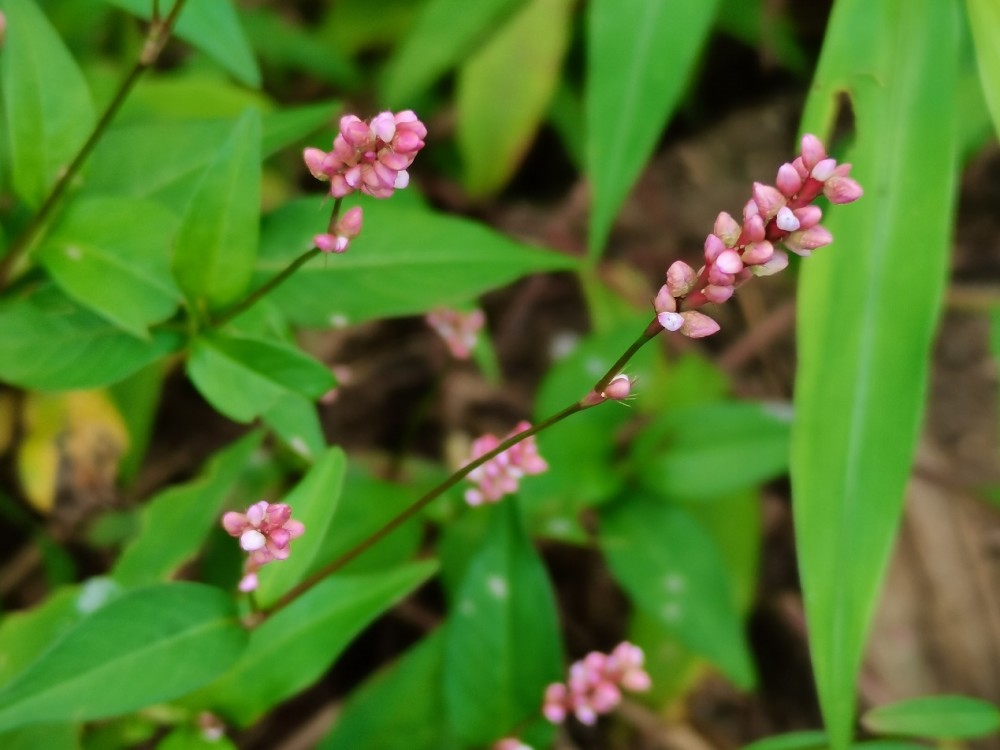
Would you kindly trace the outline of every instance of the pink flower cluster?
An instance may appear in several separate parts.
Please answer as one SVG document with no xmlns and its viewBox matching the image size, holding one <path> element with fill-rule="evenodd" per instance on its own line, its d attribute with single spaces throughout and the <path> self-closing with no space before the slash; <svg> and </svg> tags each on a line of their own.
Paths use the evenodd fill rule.
<svg viewBox="0 0 1000 750">
<path fill-rule="evenodd" d="M 597 716 L 611 712 L 621 702 L 621 689 L 637 692 L 648 690 L 652 681 L 643 668 L 644 654 L 640 648 L 628 642 L 622 642 L 608 655 L 598 652 L 591 652 L 571 666 L 567 682 L 550 684 L 546 690 L 542 712 L 551 723 L 562 723 L 570 712 L 582 723 L 590 726 L 597 722 Z"/>
<path fill-rule="evenodd" d="M 476 336 L 485 323 L 485 316 L 481 310 L 475 309 L 469 312 L 462 312 L 444 308 L 433 310 L 425 316 L 426 321 L 444 341 L 452 355 L 457 359 L 464 360 L 469 358 L 476 341 Z"/>
<path fill-rule="evenodd" d="M 709 302 L 720 303 L 727 301 L 738 287 L 754 276 L 767 276 L 783 270 L 788 264 L 788 255 L 772 244 L 780 241 L 786 249 L 806 257 L 812 250 L 832 243 L 832 234 L 820 224 L 822 210 L 811 203 L 822 193 L 833 203 L 850 203 L 861 197 L 863 190 L 849 175 L 851 164 L 837 164 L 836 160 L 827 156 L 824 146 L 815 135 L 804 135 L 801 144 L 801 155 L 778 169 L 775 186 L 754 183 L 751 200 L 744 206 L 742 224 L 725 212 L 720 213 L 704 245 L 705 264 L 698 272 L 682 261 L 674 262 L 667 271 L 666 280 L 653 302 L 658 321 L 667 331 L 677 331 L 692 338 L 708 336 L 720 330 L 718 323 L 695 309 Z"/>
<path fill-rule="evenodd" d="M 361 207 L 355 206 L 346 211 L 337 221 L 330 232 L 317 235 L 313 238 L 314 245 L 325 253 L 342 253 L 347 250 L 351 240 L 358 236 L 361 232 L 363 215 Z"/>
<path fill-rule="evenodd" d="M 289 555 L 289 544 L 292 539 L 301 536 L 304 531 L 304 526 L 301 522 L 291 519 L 291 507 L 283 503 L 271 503 L 261 501 L 250 506 L 246 513 L 228 512 L 222 517 L 222 524 L 227 533 L 240 539 L 240 545 L 249 555 L 244 566 L 244 576 L 239 585 L 240 591 L 254 591 L 258 586 L 257 572 L 263 565 L 275 560 L 285 560 Z"/>
<path fill-rule="evenodd" d="M 340 119 L 340 131 L 333 143 L 333 148 L 329 153 L 313 147 L 304 150 L 304 160 L 311 173 L 318 179 L 330 182 L 330 194 L 336 198 L 342 198 L 357 190 L 377 198 L 389 198 L 397 188 L 405 188 L 409 181 L 408 168 L 423 145 L 427 129 L 414 112 L 407 110 L 395 114 L 390 111 L 383 112 L 366 122 L 354 115 L 346 115 Z"/>
<path fill-rule="evenodd" d="M 541 474 L 548 469 L 548 465 L 538 453 L 534 436 L 525 439 L 470 472 L 467 478 L 477 486 L 466 491 L 465 500 L 472 506 L 479 506 L 485 502 L 494 503 L 500 501 L 505 495 L 517 492 L 521 476 Z M 502 441 L 490 433 L 474 440 L 470 462 L 497 448 Z M 531 428 L 530 423 L 521 420 L 504 440 Z"/>
</svg>

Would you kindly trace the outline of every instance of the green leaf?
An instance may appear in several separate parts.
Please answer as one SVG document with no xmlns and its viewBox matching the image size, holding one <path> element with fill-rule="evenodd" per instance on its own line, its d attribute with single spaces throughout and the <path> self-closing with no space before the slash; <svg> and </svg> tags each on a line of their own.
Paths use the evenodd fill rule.
<svg viewBox="0 0 1000 750">
<path fill-rule="evenodd" d="M 592 207 L 588 238 L 588 254 L 593 261 L 601 254 L 616 214 L 643 166 L 650 156 L 686 86 L 701 50 L 707 39 L 716 10 L 717 0 L 595 0 L 590 5 L 587 33 L 586 146 L 588 173 L 592 188 Z"/>
<path fill-rule="evenodd" d="M 460 68 L 457 84 L 456 101 L 458 118 L 456 138 L 465 169 L 466 190 L 473 196 L 489 195 L 500 189 L 513 175 L 531 144 L 555 91 L 569 40 L 572 1 L 568 0 L 530 0 Z"/>
<path fill-rule="evenodd" d="M 1000 727 L 1000 710 L 992 704 L 982 700 L 956 695 L 943 695 L 910 699 L 870 709 L 862 718 L 862 724 L 873 733 L 952 740 L 980 738 L 996 733 Z"/>
<path fill-rule="evenodd" d="M 0 733 L 0 745 L 6 750 L 37 750 L 41 748 L 48 750 L 78 750 L 82 747 L 79 739 L 80 729 L 76 724 L 70 723 L 25 727 L 7 732 Z"/>
<path fill-rule="evenodd" d="M 0 301 L 0 380 L 24 387 L 55 391 L 94 388 L 117 382 L 150 363 L 176 350 L 181 342 L 180 336 L 172 332 L 156 331 L 150 341 L 142 341 L 118 329 L 105 320 L 75 303 L 53 286 L 47 285 L 25 296 Z"/>
<path fill-rule="evenodd" d="M 825 732 L 814 730 L 806 730 L 777 735 L 762 739 L 745 746 L 742 750 L 824 750 L 827 746 L 827 738 Z"/>
<path fill-rule="evenodd" d="M 444 695 L 453 733 L 470 743 L 485 744 L 498 739 L 538 711 L 546 685 L 560 679 L 562 654 L 554 596 L 544 567 L 524 531 L 515 502 L 508 501 L 491 508 L 476 509 L 477 513 L 490 513 L 490 525 L 485 541 L 469 564 L 453 604 L 445 632 Z"/>
<path fill-rule="evenodd" d="M 260 73 L 251 48 L 243 33 L 236 11 L 229 0 L 197 0 L 184 5 L 174 29 L 176 35 L 207 54 L 241 82 L 252 87 L 260 86 Z M 151 3 L 146 0 L 107 0 L 111 3 L 147 21 L 151 18 Z M 161 16 L 166 17 L 175 4 L 167 0 L 159 4 Z"/>
<path fill-rule="evenodd" d="M 244 656 L 229 672 L 184 703 L 208 707 L 242 726 L 252 723 L 273 706 L 314 682 L 363 628 L 433 574 L 436 568 L 435 562 L 425 561 L 382 574 L 366 576 L 340 576 L 327 578 L 291 604 L 270 617 L 250 634 L 250 641 Z"/>
<path fill-rule="evenodd" d="M 334 446 L 321 455 L 305 476 L 282 501 L 291 506 L 294 518 L 305 525 L 305 533 L 293 542 L 293 553 L 284 561 L 266 566 L 259 572 L 259 585 L 256 595 L 263 609 L 269 607 L 291 588 L 302 580 L 316 558 L 334 519 L 340 498 L 346 469 L 346 456 L 341 448 Z"/>
<path fill-rule="evenodd" d="M 399 46 L 388 65 L 382 87 L 382 100 L 390 106 L 403 105 L 428 88 L 440 76 L 480 46 L 508 15 L 512 14 L 527 0 L 482 0 L 470 4 L 462 0 L 429 0 L 425 4 L 412 30 Z"/>
<path fill-rule="evenodd" d="M 810 132 L 828 133 L 845 92 L 850 98 L 860 131 L 844 159 L 856 165 L 854 175 L 867 192 L 857 204 L 834 207 L 823 221 L 835 238 L 833 246 L 803 263 L 798 321 L 798 370 L 791 460 L 797 545 L 816 681 L 832 747 L 841 750 L 850 742 L 855 703 L 855 680 L 879 589 L 898 524 L 926 396 L 929 353 L 938 320 L 947 272 L 956 184 L 956 74 L 960 33 L 958 8 L 951 2 L 897 0 L 875 4 L 857 0 L 844 0 L 835 5 L 804 121 Z"/>
<path fill-rule="evenodd" d="M 783 474 L 788 468 L 790 417 L 764 405 L 744 402 L 723 401 L 670 410 L 643 429 L 635 441 L 630 462 L 642 485 L 654 492 L 675 498 L 712 498 L 754 486 Z"/>
<path fill-rule="evenodd" d="M 421 313 L 438 306 L 460 306 L 480 294 L 529 273 L 569 269 L 577 265 L 573 258 L 516 243 L 472 221 L 434 213 L 422 208 L 398 205 L 395 201 L 369 201 L 364 203 L 364 230 L 345 255 L 320 257 L 310 261 L 269 295 L 293 324 L 318 327 L 348 324 L 379 317 Z M 264 219 L 255 285 L 266 282 L 312 246 L 312 236 L 325 231 L 329 216 L 317 199 L 291 202 Z"/>
<path fill-rule="evenodd" d="M 17 679 L 0 691 L 0 727 L 6 728 L 45 722 L 90 720 L 117 715 L 177 697 L 207 682 L 233 664 L 246 644 L 246 634 L 236 621 L 233 600 L 218 589 L 191 583 L 159 584 L 130 592 L 103 607 L 71 630 Z"/>
<path fill-rule="evenodd" d="M 975 47 L 980 82 L 984 96 L 994 124 L 995 131 L 1000 135 L 1000 41 L 1000 5 L 993 0 L 966 0 L 966 6 Z"/>
<path fill-rule="evenodd" d="M 291 392 L 314 400 L 331 388 L 335 382 L 329 369 L 294 347 L 276 342 L 216 334 L 196 338 L 193 342 L 187 368 L 188 375 L 207 400 L 218 410 L 235 421 L 246 422 L 269 410 L 284 396 Z"/>
<path fill-rule="evenodd" d="M 318 745 L 317 750 L 354 750 L 365 747 L 387 750 L 461 750 L 466 746 L 454 737 L 447 726 L 442 688 L 443 672 L 443 630 L 439 629 L 425 638 L 388 668 L 378 673 L 352 694 L 329 735 Z"/>
<path fill-rule="evenodd" d="M 31 0 L 0 0 L 0 10 L 5 14 L 7 27 L 0 63 L 0 82 L 6 117 L 5 128 L 9 143 L 13 186 L 18 195 L 33 208 L 40 205 L 58 176 L 83 145 L 94 124 L 94 113 L 89 91 L 80 69 L 36 3 Z"/>
<path fill-rule="evenodd" d="M 754 669 L 736 606 L 736 599 L 717 545 L 697 521 L 681 508 L 636 495 L 602 508 L 600 544 L 614 575 L 638 607 L 676 635 L 689 649 L 710 659 L 738 686 L 749 689 L 755 681 Z"/>
<path fill-rule="evenodd" d="M 172 315 L 181 298 L 170 274 L 169 249 L 175 218 L 164 207 L 151 201 L 120 198 L 76 200 L 61 217 L 53 232 L 46 238 L 39 252 L 39 258 L 52 277 L 68 295 L 116 325 L 140 337 L 148 336 L 148 326 L 163 321 Z"/>
<path fill-rule="evenodd" d="M 261 432 L 254 432 L 235 442 L 213 456 L 197 479 L 182 485 L 167 488 L 142 508 L 139 532 L 125 548 L 114 566 L 111 576 L 125 587 L 133 587 L 158 581 L 169 577 L 183 564 L 196 555 L 209 531 L 220 522 L 220 515 L 235 484 L 262 438 Z"/>
<path fill-rule="evenodd" d="M 251 277 L 258 241 L 261 174 L 260 117 L 256 109 L 248 109 L 237 122 L 226 142 L 207 166 L 184 214 L 176 241 L 173 268 L 176 279 L 199 314 L 218 309 L 235 301 L 245 292 Z"/>
<path fill-rule="evenodd" d="M 289 392 L 283 395 L 266 411 L 261 415 L 264 422 L 284 443 L 296 453 L 309 461 L 315 460 L 323 451 L 326 446 L 326 442 L 315 403 L 295 393 Z"/>
</svg>

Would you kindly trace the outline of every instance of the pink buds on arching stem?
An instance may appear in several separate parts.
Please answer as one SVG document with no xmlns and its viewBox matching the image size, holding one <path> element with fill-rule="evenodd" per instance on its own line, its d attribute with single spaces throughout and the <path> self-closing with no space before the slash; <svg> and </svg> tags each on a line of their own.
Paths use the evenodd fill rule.
<svg viewBox="0 0 1000 750">
<path fill-rule="evenodd" d="M 240 547 L 249 554 L 244 566 L 244 576 L 239 585 L 241 591 L 254 591 L 257 587 L 257 571 L 264 565 L 272 561 L 287 559 L 290 553 L 289 544 L 291 540 L 303 534 L 305 529 L 303 523 L 291 519 L 291 507 L 283 503 L 272 504 L 264 500 L 250 506 L 246 513 L 228 512 L 222 518 L 222 526 L 231 536 L 240 538 Z"/>
<path fill-rule="evenodd" d="M 469 505 L 476 506 L 486 503 L 496 503 L 508 494 L 514 494 L 517 490 L 522 476 L 539 474 L 548 470 L 548 465 L 538 452 L 534 436 L 530 436 L 512 446 L 473 470 L 467 475 L 467 479 L 477 486 L 466 491 L 465 498 Z M 491 434 L 487 434 L 474 441 L 469 462 L 473 461 L 497 448 L 503 441 Z M 505 440 L 531 428 L 530 423 L 523 421 L 518 423 Z"/>
<path fill-rule="evenodd" d="M 544 698 L 542 713 L 551 723 L 562 723 L 570 713 L 582 723 L 589 725 L 596 723 L 598 716 L 612 711 L 621 702 L 621 690 L 640 692 L 650 689 L 651 683 L 649 676 L 643 669 L 644 656 L 642 650 L 631 643 L 622 642 L 608 655 L 598 652 L 591 652 L 582 659 L 571 665 L 566 683 L 555 683 L 548 686 Z"/>
<path fill-rule="evenodd" d="M 332 232 L 316 235 L 313 239 L 314 245 L 324 253 L 343 253 L 348 249 L 350 242 L 361 233 L 363 215 L 361 207 L 355 206 L 346 211 L 337 221 L 334 225 Z"/>
<path fill-rule="evenodd" d="M 668 268 L 665 282 L 653 301 L 658 323 L 667 331 L 675 331 L 692 338 L 708 336 L 720 330 L 716 322 L 696 309 L 710 302 L 720 304 L 731 298 L 737 288 L 753 276 L 767 276 L 783 270 L 788 264 L 788 254 L 773 247 L 778 241 L 788 250 L 802 256 L 832 242 L 832 234 L 819 224 L 823 211 L 812 203 L 822 192 L 832 203 L 850 203 L 861 197 L 863 190 L 849 175 L 850 166 L 827 156 L 825 148 L 816 136 L 808 134 L 802 138 L 800 156 L 778 168 L 775 186 L 754 182 L 751 200 L 744 205 L 742 225 L 726 212 L 720 212 L 704 245 L 704 266 L 697 272 L 679 261 Z"/>
</svg>

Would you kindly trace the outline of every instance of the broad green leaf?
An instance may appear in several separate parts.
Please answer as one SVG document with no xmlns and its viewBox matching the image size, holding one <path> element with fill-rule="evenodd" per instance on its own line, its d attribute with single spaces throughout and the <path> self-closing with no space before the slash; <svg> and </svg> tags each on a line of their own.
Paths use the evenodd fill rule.
<svg viewBox="0 0 1000 750">
<path fill-rule="evenodd" d="M 128 485 L 133 481 L 142 465 L 153 433 L 161 392 L 168 369 L 161 363 L 155 363 L 136 372 L 108 388 L 108 393 L 124 422 L 128 433 L 128 444 L 118 468 L 118 475 L 123 484 Z"/>
<path fill-rule="evenodd" d="M 488 195 L 503 187 L 516 170 L 531 144 L 556 89 L 563 60 L 569 41 L 572 1 L 568 0 L 530 0 L 460 68 L 457 84 L 457 141 L 464 166 L 466 190 L 473 196 Z"/>
<path fill-rule="evenodd" d="M 40 205 L 63 168 L 67 167 L 86 139 L 94 124 L 94 114 L 90 94 L 82 74 L 66 47 L 33 0 L 0 0 L 0 10 L 6 15 L 6 30 L 0 62 L 0 81 L 6 118 L 4 128 L 9 145 L 13 186 L 18 195 L 33 208 Z"/>
<path fill-rule="evenodd" d="M 169 577 L 184 563 L 196 555 L 209 531 L 218 523 L 228 497 L 254 451 L 260 445 L 262 434 L 254 431 L 213 456 L 199 477 L 186 484 L 168 487 L 142 508 L 139 532 L 124 549 L 113 569 L 111 576 L 125 587 L 133 587 L 155 582 Z"/>
<path fill-rule="evenodd" d="M 845 156 L 866 194 L 857 204 L 833 207 L 824 222 L 834 236 L 834 245 L 803 263 L 798 321 L 798 370 L 791 458 L 797 543 L 815 677 L 832 748 L 842 750 L 849 744 L 855 704 L 855 682 L 879 588 L 897 527 L 925 402 L 929 353 L 939 315 L 947 271 L 956 183 L 956 108 L 953 102 L 960 37 L 959 10 L 954 1 L 902 0 L 874 4 L 858 0 L 841 0 L 834 8 L 804 121 L 806 129 L 822 136 L 829 131 L 845 91 L 850 98 L 859 133 Z"/>
<path fill-rule="evenodd" d="M 255 109 L 248 109 L 237 122 L 228 139 L 205 169 L 184 214 L 176 241 L 173 263 L 175 277 L 198 314 L 219 309 L 237 300 L 247 289 L 257 251 L 260 207 L 261 130 L 260 117 Z"/>
<path fill-rule="evenodd" d="M 238 750 L 237 746 L 232 740 L 225 736 L 217 737 L 210 737 L 202 727 L 186 726 L 175 729 L 156 744 L 156 750 Z"/>
<path fill-rule="evenodd" d="M 74 723 L 63 723 L 24 727 L 7 732 L 0 733 L 0 746 L 7 750 L 38 750 L 43 747 L 47 750 L 77 750 L 81 747 L 79 726 Z"/>
<path fill-rule="evenodd" d="M 150 363 L 176 350 L 181 342 L 179 334 L 163 331 L 154 332 L 151 340 L 143 341 L 118 329 L 102 318 L 78 305 L 53 286 L 47 285 L 25 296 L 0 301 L 0 380 L 24 387 L 48 390 L 64 390 L 94 388 L 117 382 Z"/>
<path fill-rule="evenodd" d="M 193 72 L 186 69 L 170 73 L 147 73 L 137 83 L 115 118 L 115 127 L 157 122 L 172 121 L 178 123 L 219 119 L 237 119 L 247 108 L 254 108 L 263 114 L 271 113 L 276 106 L 265 94 L 238 84 L 219 72 L 210 70 Z M 119 84 L 115 77 L 114 85 Z"/>
<path fill-rule="evenodd" d="M 872 733 L 954 740 L 979 738 L 994 734 L 1000 729 L 1000 710 L 994 705 L 982 700 L 956 695 L 941 695 L 910 699 L 870 709 L 862 718 L 862 724 Z"/>
<path fill-rule="evenodd" d="M 318 679 L 358 633 L 379 615 L 425 581 L 436 569 L 435 563 L 426 561 L 381 574 L 366 576 L 336 576 L 324 580 L 284 609 L 280 610 L 251 632 L 249 644 L 243 657 L 230 671 L 185 702 L 200 707 L 207 707 L 242 726 L 250 724 L 275 705 L 296 693 Z"/>
<path fill-rule="evenodd" d="M 193 342 L 187 368 L 188 374 L 199 390 L 214 407 L 228 417 L 236 421 L 246 422 L 267 411 L 289 392 L 313 399 L 317 398 L 331 388 L 335 382 L 329 369 L 291 345 L 270 341 L 215 334 L 198 337 Z"/>
<path fill-rule="evenodd" d="M 364 229 L 346 254 L 314 258 L 269 295 L 293 324 L 320 327 L 353 323 L 373 318 L 421 313 L 438 306 L 455 306 L 467 303 L 480 294 L 530 273 L 575 268 L 574 258 L 521 245 L 471 221 L 435 213 L 422 208 L 400 206 L 395 200 L 364 202 Z M 311 237 L 326 230 L 329 214 L 318 198 L 289 203 L 265 219 L 254 283 L 258 285 L 278 274 L 312 246 Z"/>
<path fill-rule="evenodd" d="M 733 682 L 744 688 L 750 688 L 755 680 L 754 669 L 736 606 L 736 595 L 726 574 L 725 565 L 714 541 L 694 518 L 678 506 L 655 501 L 635 494 L 602 508 L 600 544 L 614 575 L 638 607 L 672 632 L 690 649 L 714 662 Z"/>
<path fill-rule="evenodd" d="M 981 86 L 994 124 L 995 131 L 1000 135 L 1000 5 L 994 0 L 965 0 L 975 48 Z"/>
<path fill-rule="evenodd" d="M 594 261 L 601 254 L 615 216 L 643 166 L 649 158 L 685 88 L 710 30 L 718 0 L 595 0 L 590 5 L 587 29 L 586 138 L 587 171 L 591 183 L 592 207 L 588 238 L 588 256 Z"/>
<path fill-rule="evenodd" d="M 169 248 L 175 219 L 172 214 L 160 205 L 151 201 L 119 198 L 76 200 L 62 216 L 51 234 L 47 236 L 39 251 L 39 258 L 52 277 L 68 295 L 116 325 L 140 337 L 148 336 L 148 326 L 163 321 L 172 315 L 182 297 L 170 274 Z"/>
<path fill-rule="evenodd" d="M 637 609 L 632 612 L 629 619 L 628 640 L 642 649 L 645 656 L 643 667 L 651 679 L 651 687 L 642 697 L 643 702 L 666 708 L 676 701 L 680 701 L 695 688 L 698 678 L 705 673 L 706 659 L 685 646 L 673 631 L 666 628 L 658 617 Z"/>
<path fill-rule="evenodd" d="M 481 746 L 499 738 L 538 711 L 540 698 L 548 684 L 560 678 L 562 652 L 554 596 L 544 567 L 525 532 L 515 503 L 509 500 L 491 508 L 479 508 L 473 512 L 490 514 L 490 524 L 486 539 L 469 564 L 455 600 L 445 633 L 444 660 L 444 700 L 453 733 L 467 741 Z"/>
<path fill-rule="evenodd" d="M 387 750 L 462 750 L 465 746 L 448 730 L 442 689 L 443 677 L 443 631 L 439 629 L 425 638 L 388 668 L 378 673 L 352 694 L 329 735 L 318 745 L 317 750 L 354 750 L 365 747 Z"/>
<path fill-rule="evenodd" d="M 260 73 L 251 48 L 245 37 L 236 12 L 230 0 L 196 0 L 187 3 L 181 12 L 174 29 L 175 34 L 207 54 L 242 83 L 252 87 L 260 86 Z M 112 4 L 124 9 L 140 18 L 148 21 L 151 17 L 152 4 L 146 0 L 107 0 Z M 166 17 L 175 3 L 165 0 L 159 4 L 161 16 Z"/>
<path fill-rule="evenodd" d="M 334 519 L 342 491 L 346 466 L 346 456 L 341 448 L 335 446 L 326 450 L 316 461 L 305 476 L 282 501 L 291 506 L 294 518 L 305 525 L 305 533 L 292 542 L 293 552 L 288 559 L 265 567 L 259 572 L 259 585 L 256 594 L 261 606 L 267 608 L 306 576 L 317 556 Z"/>
<path fill-rule="evenodd" d="M 296 453 L 309 461 L 315 460 L 324 450 L 326 443 L 315 403 L 293 392 L 288 392 L 283 395 L 266 411 L 261 415 L 264 422 L 284 443 Z"/>
<path fill-rule="evenodd" d="M 788 469 L 790 417 L 764 405 L 745 402 L 721 401 L 670 410 L 644 428 L 635 441 L 630 462 L 642 485 L 653 492 L 675 498 L 711 498 L 751 487 L 781 475 Z"/>
<path fill-rule="evenodd" d="M 246 644 L 246 634 L 236 620 L 233 600 L 220 590 L 194 583 L 155 584 L 123 595 L 79 623 L 0 693 L 0 727 L 7 728 L 46 722 L 96 719 L 117 715 L 177 697 L 208 682 L 236 661 Z"/>
<path fill-rule="evenodd" d="M 403 105 L 428 88 L 440 76 L 484 43 L 505 18 L 516 11 L 527 0 L 480 0 L 474 4 L 460 0 L 430 0 L 425 3 L 413 29 L 400 45 L 388 65 L 381 89 L 381 100 L 392 106 Z"/>
<path fill-rule="evenodd" d="M 805 730 L 767 737 L 745 746 L 742 750 L 824 750 L 827 746 L 827 738 L 825 732 L 814 730 Z"/>
</svg>

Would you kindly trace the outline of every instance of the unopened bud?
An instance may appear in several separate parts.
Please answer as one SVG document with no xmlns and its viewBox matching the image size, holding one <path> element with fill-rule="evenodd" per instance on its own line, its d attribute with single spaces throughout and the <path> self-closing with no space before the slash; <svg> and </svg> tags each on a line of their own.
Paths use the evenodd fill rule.
<svg viewBox="0 0 1000 750">
<path fill-rule="evenodd" d="M 658 313 L 671 312 L 676 312 L 676 301 L 668 285 L 662 285 L 653 301 L 654 310 Z"/>
<path fill-rule="evenodd" d="M 748 266 L 748 269 L 756 276 L 761 277 L 775 274 L 783 270 L 788 266 L 789 260 L 787 254 L 779 250 L 775 250 L 769 260 L 762 264 Z"/>
<path fill-rule="evenodd" d="M 780 208 L 784 206 L 787 200 L 785 196 L 776 188 L 756 181 L 753 186 L 753 201 L 757 205 L 759 212 L 765 220 L 770 220 L 775 216 Z"/>
<path fill-rule="evenodd" d="M 666 287 L 674 298 L 682 297 L 689 293 L 696 283 L 698 276 L 694 269 L 689 265 L 682 261 L 675 261 L 668 269 L 666 275 Z"/>
<path fill-rule="evenodd" d="M 729 214 L 723 211 L 718 214 L 713 229 L 713 233 L 722 240 L 725 246 L 731 248 L 736 246 L 742 229 L 740 224 Z"/>
<path fill-rule="evenodd" d="M 826 158 L 818 162 L 812 169 L 810 174 L 812 178 L 823 183 L 833 175 L 837 165 L 836 159 Z"/>
<path fill-rule="evenodd" d="M 770 242 L 764 241 L 747 244 L 741 260 L 747 265 L 759 265 L 767 262 L 772 256 L 774 252 L 773 246 Z"/>
<path fill-rule="evenodd" d="M 714 320 L 708 316 L 696 311 L 689 311 L 681 314 L 684 320 L 680 329 L 680 333 L 690 338 L 701 338 L 714 334 L 720 330 L 719 324 Z"/>
<path fill-rule="evenodd" d="M 726 286 L 708 285 L 701 291 L 710 302 L 718 304 L 724 303 L 733 296 L 735 290 L 733 286 Z"/>
<path fill-rule="evenodd" d="M 709 234 L 706 238 L 704 245 L 704 257 L 707 265 L 713 263 L 720 254 L 727 249 L 722 239 L 714 234 Z"/>
<path fill-rule="evenodd" d="M 735 274 L 742 270 L 743 264 L 739 254 L 734 250 L 728 249 L 719 255 L 715 262 L 715 266 L 718 270 L 728 274 Z"/>
<path fill-rule="evenodd" d="M 775 218 L 775 223 L 778 228 L 787 232 L 796 231 L 801 226 L 793 211 L 784 205 L 778 212 Z"/>
<path fill-rule="evenodd" d="M 785 163 L 779 168 L 776 179 L 776 186 L 786 197 L 790 198 L 796 194 L 802 186 L 803 180 L 793 165 L 789 163 Z"/>
<path fill-rule="evenodd" d="M 684 318 L 681 314 L 674 312 L 661 312 L 657 314 L 657 319 L 660 324 L 666 330 L 672 332 L 679 330 L 684 324 Z"/>
<path fill-rule="evenodd" d="M 825 148 L 819 138 L 812 134 L 807 134 L 803 136 L 801 143 L 801 157 L 805 167 L 811 171 L 817 163 L 826 158 L 826 153 Z"/>
<path fill-rule="evenodd" d="M 603 395 L 607 398 L 615 400 L 620 400 L 629 396 L 631 392 L 632 382 L 627 375 L 620 373 L 611 380 L 603 391 Z"/>
</svg>

